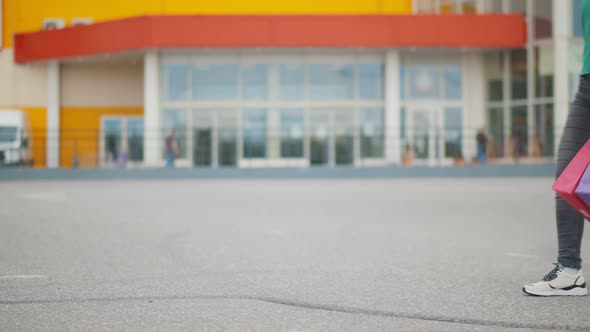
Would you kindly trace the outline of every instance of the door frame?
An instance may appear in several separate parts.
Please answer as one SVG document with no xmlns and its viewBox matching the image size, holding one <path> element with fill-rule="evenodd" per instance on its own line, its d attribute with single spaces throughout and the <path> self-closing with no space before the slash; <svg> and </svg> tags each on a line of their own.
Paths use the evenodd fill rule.
<svg viewBox="0 0 590 332">
<path fill-rule="evenodd" d="M 121 135 L 122 139 L 121 144 L 122 144 L 121 149 L 125 148 L 126 150 L 128 149 L 127 144 L 128 120 L 143 120 L 143 116 L 112 115 L 102 115 L 100 118 L 99 141 L 99 152 L 98 157 L 99 159 L 97 165 L 102 168 L 114 168 L 114 164 L 105 162 L 105 122 L 108 120 L 117 120 L 121 121 Z M 143 166 L 143 161 L 139 161 L 133 162 L 128 159 L 127 162 L 127 167 L 131 167 L 135 168 Z"/>
<path fill-rule="evenodd" d="M 429 123 L 428 130 L 429 137 L 428 148 L 428 157 L 424 159 L 415 158 L 414 164 L 418 166 L 449 166 L 453 165 L 453 158 L 446 157 L 445 144 L 445 115 L 444 113 L 446 106 L 435 102 L 412 102 L 405 105 L 406 115 L 405 123 L 407 135 L 406 140 L 410 145 L 414 152 L 414 134 L 416 130 L 414 126 L 414 114 L 417 112 L 423 112 L 427 113 Z"/>
</svg>

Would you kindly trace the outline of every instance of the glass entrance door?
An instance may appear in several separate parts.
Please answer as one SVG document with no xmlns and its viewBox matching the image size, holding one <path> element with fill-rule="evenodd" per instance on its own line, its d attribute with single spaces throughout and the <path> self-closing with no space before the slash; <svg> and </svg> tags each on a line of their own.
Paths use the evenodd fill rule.
<svg viewBox="0 0 590 332">
<path fill-rule="evenodd" d="M 205 110 L 201 110 L 193 112 L 192 146 L 192 152 L 193 166 L 212 166 L 213 156 L 213 131 L 214 127 L 213 122 L 213 112 Z"/>
<path fill-rule="evenodd" d="M 222 167 L 233 166 L 237 166 L 238 154 L 238 112 L 234 110 L 221 110 L 216 112 L 217 136 L 217 154 L 218 166 Z"/>
<path fill-rule="evenodd" d="M 103 119 L 102 126 L 103 137 L 102 141 L 101 162 L 102 166 L 113 165 L 114 161 L 118 159 L 122 149 L 124 149 L 123 144 L 123 120 L 120 118 L 106 118 L 108 119 Z"/>
<path fill-rule="evenodd" d="M 140 164 L 143 160 L 143 119 L 139 117 L 112 117 L 103 117 L 101 122 L 100 161 L 101 167 L 124 167 L 131 165 Z"/>
<path fill-rule="evenodd" d="M 442 158 L 441 153 L 443 147 L 441 147 L 442 140 L 440 136 L 442 125 L 440 118 L 440 112 L 438 108 L 422 107 L 417 107 L 409 110 L 408 122 L 409 136 L 409 142 L 417 164 L 428 165 L 438 165 Z"/>
<path fill-rule="evenodd" d="M 355 157 L 355 123 L 354 112 L 347 110 L 337 110 L 334 114 L 334 126 L 335 164 L 338 165 L 353 165 Z"/>
<path fill-rule="evenodd" d="M 238 114 L 236 110 L 218 109 L 199 109 L 192 112 L 192 134 L 191 138 L 192 146 L 192 165 L 195 167 L 205 166 L 206 167 L 216 167 L 237 166 L 238 142 Z"/>
<path fill-rule="evenodd" d="M 321 110 L 316 110 L 310 113 L 309 133 L 310 147 L 310 165 L 317 166 L 328 165 L 330 161 L 330 112 Z"/>
</svg>

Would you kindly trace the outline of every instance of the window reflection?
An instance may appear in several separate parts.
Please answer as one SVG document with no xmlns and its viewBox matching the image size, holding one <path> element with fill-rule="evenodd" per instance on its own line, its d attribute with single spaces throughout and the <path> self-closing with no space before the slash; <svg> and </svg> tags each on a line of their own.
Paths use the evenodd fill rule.
<svg viewBox="0 0 590 332">
<path fill-rule="evenodd" d="M 380 109 L 362 109 L 360 114 L 361 124 L 361 158 L 380 158 L 384 156 L 384 114 L 383 109 L 379 108 Z"/>
<path fill-rule="evenodd" d="M 127 137 L 129 153 L 129 161 L 142 161 L 143 159 L 143 121 L 142 119 L 128 119 L 127 122 Z"/>
<path fill-rule="evenodd" d="M 243 114 L 243 121 L 244 125 L 243 132 L 243 142 L 244 158 L 266 158 L 267 142 L 267 113 L 266 109 L 244 109 Z"/>
<path fill-rule="evenodd" d="M 284 64 L 279 65 L 280 87 L 280 98 L 284 100 L 300 100 L 304 98 L 304 65 L 300 64 L 290 65 Z"/>
<path fill-rule="evenodd" d="M 447 108 L 444 110 L 445 136 L 444 140 L 445 148 L 445 158 L 462 158 L 462 128 L 463 130 L 462 121 L 462 108 Z"/>
<path fill-rule="evenodd" d="M 162 136 L 164 140 L 171 135 L 173 130 L 176 131 L 176 139 L 179 151 L 178 158 L 182 159 L 187 157 L 187 117 L 187 113 L 185 109 L 170 108 L 168 109 L 164 109 L 162 121 L 163 125 L 163 131 Z M 163 154 L 166 151 L 162 151 Z"/>
<path fill-rule="evenodd" d="M 375 63 L 375 64 L 359 64 L 360 92 L 360 99 L 379 99 L 383 98 L 384 77 L 384 65 Z"/>
<path fill-rule="evenodd" d="M 210 64 L 208 65 L 197 65 L 193 66 L 192 75 L 192 91 L 194 100 L 233 100 L 237 98 L 238 94 L 238 66 L 234 64 Z"/>
<path fill-rule="evenodd" d="M 188 96 L 188 84 L 189 66 L 186 64 L 181 64 L 167 63 L 162 65 L 163 87 L 163 99 L 173 101 L 185 100 Z"/>
<path fill-rule="evenodd" d="M 353 99 L 354 81 L 354 66 L 349 64 L 343 65 L 321 64 L 309 64 L 310 76 L 310 97 L 314 100 L 328 100 L 349 99 Z"/>
<path fill-rule="evenodd" d="M 268 65 L 264 64 L 255 64 L 253 65 L 246 65 L 242 70 L 242 94 L 243 99 L 267 99 L 268 95 Z"/>
<path fill-rule="evenodd" d="M 445 95 L 446 99 L 462 99 L 462 73 L 461 68 L 458 64 L 454 66 L 446 66 L 443 70 L 444 79 Z"/>
<path fill-rule="evenodd" d="M 303 148 L 304 140 L 303 142 L 304 126 L 304 114 L 303 109 L 282 109 L 280 115 L 281 137 L 281 158 L 303 158 Z"/>
<path fill-rule="evenodd" d="M 511 87 L 512 99 L 526 99 L 528 94 L 527 93 L 527 84 L 528 80 L 527 69 L 527 53 L 526 49 L 519 49 L 510 51 L 511 64 Z"/>
</svg>

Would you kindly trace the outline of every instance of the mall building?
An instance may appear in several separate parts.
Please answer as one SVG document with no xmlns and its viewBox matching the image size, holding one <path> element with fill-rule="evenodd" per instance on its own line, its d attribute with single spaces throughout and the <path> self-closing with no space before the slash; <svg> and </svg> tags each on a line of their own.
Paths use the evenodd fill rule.
<svg viewBox="0 0 590 332">
<path fill-rule="evenodd" d="M 452 165 L 470 161 L 476 154 L 476 134 L 481 127 L 487 131 L 489 161 L 497 163 L 551 161 L 574 94 L 581 65 L 582 46 L 579 0 L 200 0 L 110 0 L 94 1 L 60 0 L 41 2 L 34 0 L 1 0 L 0 107 L 27 111 L 33 128 L 33 145 L 36 167 L 113 167 L 124 156 L 128 167 L 162 167 L 166 138 L 175 130 L 179 149 L 177 167 L 275 167 L 421 165 Z"/>
</svg>

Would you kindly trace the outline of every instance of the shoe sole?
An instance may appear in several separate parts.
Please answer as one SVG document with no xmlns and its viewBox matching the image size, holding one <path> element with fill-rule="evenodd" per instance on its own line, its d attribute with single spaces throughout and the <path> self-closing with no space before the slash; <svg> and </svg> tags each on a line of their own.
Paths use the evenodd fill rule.
<svg viewBox="0 0 590 332">
<path fill-rule="evenodd" d="M 542 296 L 546 297 L 551 296 L 584 296 L 588 294 L 588 290 L 585 288 L 577 287 L 570 290 L 564 290 L 558 289 L 550 291 L 546 291 L 536 292 L 527 291 L 525 287 L 524 288 L 523 286 L 522 291 L 526 294 L 534 296 Z"/>
</svg>

